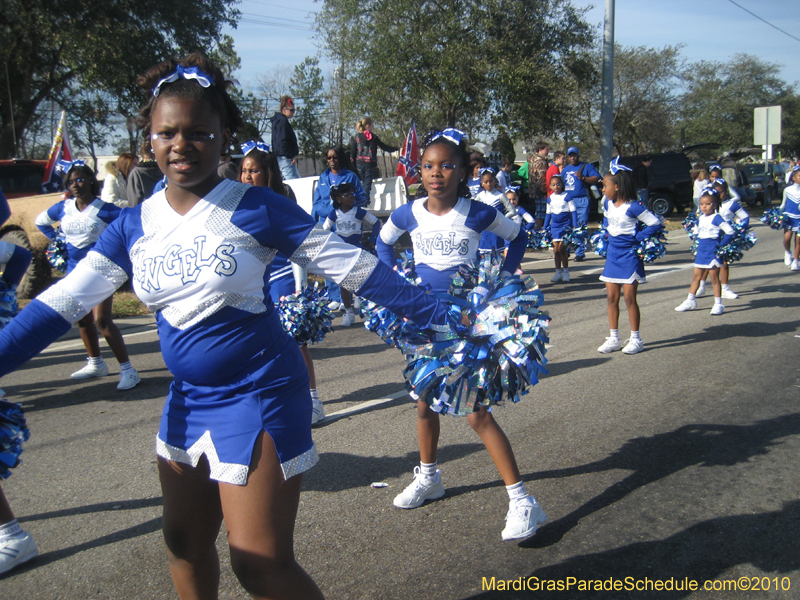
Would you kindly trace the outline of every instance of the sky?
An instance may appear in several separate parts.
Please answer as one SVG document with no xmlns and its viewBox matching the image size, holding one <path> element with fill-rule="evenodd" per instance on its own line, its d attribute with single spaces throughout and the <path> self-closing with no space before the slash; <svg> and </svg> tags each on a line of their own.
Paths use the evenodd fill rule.
<svg viewBox="0 0 800 600">
<path fill-rule="evenodd" d="M 659 48 L 668 45 L 683 45 L 682 57 L 690 62 L 705 60 L 728 62 L 736 52 L 751 54 L 765 61 L 781 65 L 779 75 L 789 83 L 800 82 L 800 10 L 789 10 L 798 0 L 615 0 L 615 41 L 624 46 L 646 46 Z M 314 38 L 313 14 L 321 5 L 313 0 L 274 1 L 264 0 L 242 0 L 238 7 L 243 14 L 238 28 L 228 32 L 234 37 L 236 50 L 242 61 L 242 67 L 236 74 L 243 87 L 255 91 L 258 76 L 272 72 L 279 65 L 292 67 L 308 56 L 318 55 L 319 48 Z M 590 24 L 602 27 L 606 4 L 601 0 L 593 3 L 573 0 L 573 6 L 586 9 L 585 18 Z M 323 75 L 330 76 L 333 67 L 323 58 Z M 790 34 L 786 35 L 760 20 L 757 16 Z M 755 14 L 749 14 L 737 4 Z"/>
</svg>

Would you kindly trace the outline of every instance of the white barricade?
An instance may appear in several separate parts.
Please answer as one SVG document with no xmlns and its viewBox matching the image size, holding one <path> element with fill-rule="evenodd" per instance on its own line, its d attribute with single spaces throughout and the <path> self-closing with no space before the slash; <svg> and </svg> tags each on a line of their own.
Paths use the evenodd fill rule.
<svg viewBox="0 0 800 600">
<path fill-rule="evenodd" d="M 368 210 L 380 218 L 388 218 L 392 211 L 407 202 L 406 187 L 403 177 L 387 177 L 373 180 L 373 186 L 371 192 L 371 201 Z M 299 204 L 307 213 L 311 214 L 314 194 L 319 176 L 314 176 L 283 181 L 293 190 Z"/>
</svg>

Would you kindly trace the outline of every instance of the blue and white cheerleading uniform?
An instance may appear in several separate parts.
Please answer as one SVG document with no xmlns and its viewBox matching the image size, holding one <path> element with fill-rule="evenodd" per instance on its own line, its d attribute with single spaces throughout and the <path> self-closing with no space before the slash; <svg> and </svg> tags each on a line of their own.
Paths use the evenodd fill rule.
<svg viewBox="0 0 800 600">
<path fill-rule="evenodd" d="M 314 228 L 314 222 L 298 205 L 269 189 L 224 180 L 183 216 L 173 211 L 162 191 L 136 207 L 124 210 L 70 275 L 39 296 L 0 334 L 0 375 L 11 371 L 43 349 L 130 277 L 136 293 L 156 315 L 164 361 L 174 377 L 166 403 L 157 440 L 157 454 L 167 459 L 195 465 L 205 453 L 213 480 L 244 485 L 256 437 L 264 429 L 273 439 L 286 479 L 310 468 L 319 460 L 311 436 L 311 405 L 307 371 L 297 345 L 284 330 L 269 295 L 269 281 L 274 257 L 279 251 L 313 273 L 324 274 L 352 290 L 423 325 L 446 323 L 446 307 L 415 289 L 366 252 L 345 243 L 334 234 Z"/>
<path fill-rule="evenodd" d="M 727 199 L 719 208 L 719 214 L 724 218 L 726 222 L 731 223 L 735 220 L 742 225 L 745 229 L 748 227 L 750 218 L 747 212 L 736 199 Z"/>
<path fill-rule="evenodd" d="M 517 223 L 521 222 L 519 215 L 504 193 L 497 190 L 487 191 L 482 189 L 473 199 L 492 207 Z M 479 252 L 485 252 L 492 251 L 501 248 L 505 246 L 505 240 L 501 237 L 486 229 L 482 234 L 479 244 Z"/>
<path fill-rule="evenodd" d="M 710 215 L 701 214 L 698 218 L 698 222 L 696 226 L 698 244 L 695 258 L 694 267 L 705 269 L 722 266 L 722 261 L 717 257 L 716 252 L 718 245 L 726 245 L 730 240 L 734 233 L 733 229 L 723 217 L 718 213 L 714 213 Z M 722 231 L 726 234 L 720 242 L 720 236 Z"/>
<path fill-rule="evenodd" d="M 578 222 L 576 208 L 571 196 L 567 192 L 560 194 L 551 194 L 547 199 L 544 227 L 550 227 L 552 241 L 561 241 L 568 227 L 578 227 Z"/>
<path fill-rule="evenodd" d="M 609 234 L 605 267 L 600 277 L 600 281 L 622 284 L 630 284 L 636 281 L 643 284 L 646 280 L 643 262 L 633 250 L 637 243 L 655 234 L 661 225 L 660 220 L 652 213 L 637 202 L 627 202 L 617 207 L 612 200 L 604 198 L 604 224 Z M 637 233 L 637 226 L 640 221 L 647 226 L 643 231 Z"/>
<path fill-rule="evenodd" d="M 66 240 L 67 254 L 67 273 L 69 274 L 94 246 L 100 236 L 107 227 L 119 217 L 121 209 L 113 204 L 104 202 L 97 197 L 82 211 L 78 209 L 76 198 L 70 198 L 55 204 L 37 216 L 35 223 L 38 229 L 51 240 L 55 241 L 57 237 L 53 225 L 59 222 Z"/>
<path fill-rule="evenodd" d="M 783 200 L 779 210 L 785 214 L 791 221 L 791 231 L 800 233 L 800 184 L 794 183 L 784 189 Z"/>
<path fill-rule="evenodd" d="M 323 225 L 323 228 L 330 231 L 336 231 L 341 238 L 348 243 L 360 248 L 363 247 L 362 240 L 362 235 L 364 223 L 371 225 L 372 229 L 372 239 L 375 240 L 379 234 L 380 230 L 380 220 L 372 214 L 360 207 L 355 206 L 346 212 L 339 209 L 333 209 L 327 217 Z"/>
<path fill-rule="evenodd" d="M 503 265 L 503 270 L 513 273 L 518 267 L 526 249 L 526 234 L 522 232 L 519 224 L 504 216 L 497 210 L 482 203 L 461 197 L 452 209 L 444 215 L 434 215 L 426 209 L 427 198 L 421 198 L 395 209 L 382 229 L 376 245 L 379 257 L 385 264 L 394 267 L 395 263 L 394 244 L 405 231 L 411 235 L 416 272 L 423 284 L 430 285 L 434 292 L 448 292 L 452 276 L 458 272 L 458 267 L 476 258 L 482 232 L 488 231 L 504 239 L 512 240 Z"/>
</svg>

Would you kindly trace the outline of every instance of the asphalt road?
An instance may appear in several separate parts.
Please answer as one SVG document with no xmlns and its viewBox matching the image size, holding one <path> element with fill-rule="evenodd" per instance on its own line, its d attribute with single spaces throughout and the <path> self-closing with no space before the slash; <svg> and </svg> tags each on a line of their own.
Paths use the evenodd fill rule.
<svg viewBox="0 0 800 600">
<path fill-rule="evenodd" d="M 393 508 L 391 500 L 409 481 L 417 456 L 414 406 L 403 393 L 401 355 L 361 327 L 338 329 L 313 351 L 321 397 L 331 418 L 313 433 L 322 459 L 306 476 L 296 531 L 297 557 L 330 599 L 627 598 L 800 598 L 800 489 L 796 459 L 800 445 L 800 275 L 783 266 L 780 234 L 758 225 L 758 245 L 732 271 L 732 285 L 741 298 L 727 301 L 725 315 L 711 317 L 711 297 L 700 298 L 698 310 L 680 314 L 672 311 L 686 296 L 691 276 L 688 238 L 679 234 L 671 240 L 670 254 L 648 269 L 648 283 L 639 289 L 645 352 L 634 356 L 596 353 L 607 332 L 604 286 L 597 280 L 603 261 L 596 257 L 572 266 L 572 283 L 551 284 L 552 260 L 543 253 L 528 254 L 525 268 L 542 286 L 552 319 L 549 373 L 522 402 L 494 412 L 512 443 L 525 480 L 550 517 L 535 537 L 518 544 L 500 541 L 508 499 L 490 458 L 464 419 L 443 421 L 440 462 L 447 491 L 445 498 L 408 512 Z M 170 378 L 161 360 L 152 318 L 121 321 L 133 362 L 144 379 L 134 391 L 116 392 L 117 376 L 75 384 L 68 375 L 82 365 L 85 353 L 74 332 L 1 382 L 10 399 L 23 403 L 33 435 L 23 454 L 24 463 L 3 486 L 23 526 L 33 532 L 42 554 L 36 560 L 0 578 L 2 599 L 175 599 L 160 535 L 161 496 L 155 466 L 154 444 L 162 403 Z M 228 567 L 224 533 L 219 538 L 223 569 L 220 598 L 246 598 Z M 543 579 L 571 586 L 565 591 L 535 591 Z M 683 591 L 689 579 L 728 591 Z M 579 591 L 580 581 L 613 588 L 616 581 L 621 591 Z M 673 591 L 635 591 L 658 581 L 669 581 Z M 629 330 L 623 306 L 620 333 L 625 338 Z M 504 590 L 521 582 L 529 587 L 524 591 Z M 751 590 L 731 592 L 732 581 Z M 372 489 L 371 482 L 388 482 L 388 488 Z"/>
</svg>

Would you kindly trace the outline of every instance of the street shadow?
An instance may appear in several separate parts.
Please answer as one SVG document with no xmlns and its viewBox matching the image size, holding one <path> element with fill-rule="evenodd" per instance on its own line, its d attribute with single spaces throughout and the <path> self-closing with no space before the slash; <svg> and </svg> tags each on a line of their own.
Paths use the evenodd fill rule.
<svg viewBox="0 0 800 600">
<path fill-rule="evenodd" d="M 163 497 L 158 497 L 106 502 L 35 514 L 22 517 L 17 516 L 17 520 L 24 523 L 72 516 L 106 512 L 114 512 L 131 510 L 135 510 L 163 505 Z"/>
<path fill-rule="evenodd" d="M 782 323 L 764 322 L 754 322 L 738 324 L 724 324 L 708 327 L 698 332 L 693 332 L 677 338 L 654 341 L 647 344 L 650 349 L 671 347 L 738 337 L 748 338 L 767 337 L 779 334 L 784 334 L 796 331 L 800 324 L 800 320 Z"/>
<path fill-rule="evenodd" d="M 419 457 L 417 449 L 402 456 L 364 456 L 335 452 L 322 453 L 317 466 L 304 474 L 303 491 L 334 492 L 369 486 L 372 482 L 409 475 L 414 466 L 418 465 Z M 462 458 L 484 449 L 483 443 L 475 443 L 450 445 L 438 448 L 439 465 Z M 453 496 L 452 491 L 448 490 L 447 496 Z"/>
<path fill-rule="evenodd" d="M 404 390 L 403 384 L 395 383 L 388 383 L 384 384 L 380 384 L 359 389 L 343 395 L 337 399 L 327 400 L 323 403 L 327 406 L 342 403 L 349 403 L 369 401 L 378 398 L 383 398 Z M 380 404 L 377 408 L 393 405 L 391 401 L 384 404 Z M 404 400 L 408 403 L 408 397 Z"/>
<path fill-rule="evenodd" d="M 534 537 L 521 543 L 520 547 L 541 548 L 553 545 L 562 539 L 564 535 L 579 524 L 580 520 L 612 505 L 644 486 L 667 477 L 688 467 L 697 466 L 703 467 L 730 466 L 746 461 L 755 456 L 766 454 L 781 438 L 800 434 L 800 412 L 761 421 L 751 425 L 690 424 L 670 432 L 630 440 L 614 453 L 602 460 L 576 467 L 533 473 L 522 478 L 526 480 L 559 479 L 575 475 L 616 470 L 632 471 L 632 473 L 573 511 L 557 520 L 543 525 Z"/>
<path fill-rule="evenodd" d="M 631 544 L 620 548 L 573 557 L 557 564 L 534 570 L 527 576 L 539 581 L 565 581 L 569 578 L 606 582 L 612 579 L 625 583 L 628 577 L 634 582 L 674 580 L 673 590 L 657 592 L 658 598 L 673 600 L 696 596 L 703 593 L 688 590 L 684 578 L 698 582 L 700 591 L 705 581 L 747 580 L 748 590 L 757 589 L 752 585 L 755 578 L 724 575 L 739 565 L 751 565 L 766 574 L 757 581 L 762 590 L 768 581 L 773 597 L 789 597 L 786 586 L 792 583 L 780 576 L 800 569 L 800 553 L 796 542 L 800 533 L 800 499 L 784 503 L 782 510 L 755 514 L 737 515 L 712 519 L 698 523 L 665 539 Z M 560 599 L 572 597 L 595 600 L 652 599 L 656 593 L 652 590 L 579 591 L 574 586 L 571 591 L 546 591 L 527 592 L 531 597 Z M 514 595 L 507 591 L 489 591 L 469 597 L 465 600 L 495 600 L 528 597 L 525 592 Z M 718 597 L 731 597 L 732 591 L 717 593 Z M 758 592 L 748 592 L 762 598 Z"/>
<path fill-rule="evenodd" d="M 340 347 L 328 347 L 310 346 L 313 360 L 322 360 L 330 358 L 335 358 L 344 356 L 371 355 L 386 350 L 395 350 L 389 345 L 382 342 L 375 344 Z"/>
<path fill-rule="evenodd" d="M 589 359 L 585 359 L 566 361 L 560 361 L 556 360 L 551 362 L 549 361 L 545 366 L 550 373 L 546 377 L 553 377 L 569 373 L 583 368 L 587 368 L 599 365 L 607 362 L 614 358 L 610 355 L 603 355 L 605 356 Z"/>
</svg>

